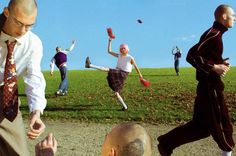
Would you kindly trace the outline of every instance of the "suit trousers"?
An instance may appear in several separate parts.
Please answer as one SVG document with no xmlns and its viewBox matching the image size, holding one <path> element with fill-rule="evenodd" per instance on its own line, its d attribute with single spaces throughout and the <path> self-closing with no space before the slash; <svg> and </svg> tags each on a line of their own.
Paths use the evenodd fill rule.
<svg viewBox="0 0 236 156">
<path fill-rule="evenodd" d="M 4 118 L 2 105 L 1 103 L 3 95 L 3 91 L 1 86 L 0 89 L 0 155 L 3 156 L 27 156 L 31 155 L 29 153 L 27 141 L 26 136 L 25 128 L 22 117 L 21 113 L 19 110 L 17 116 L 13 122 L 11 122 L 5 118 Z M 19 106 L 20 104 L 20 99 L 19 101 Z"/>
</svg>

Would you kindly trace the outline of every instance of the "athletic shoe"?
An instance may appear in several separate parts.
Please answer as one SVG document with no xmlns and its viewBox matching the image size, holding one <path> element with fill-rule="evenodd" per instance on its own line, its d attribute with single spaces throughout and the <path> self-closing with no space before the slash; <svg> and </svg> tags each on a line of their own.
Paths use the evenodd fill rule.
<svg viewBox="0 0 236 156">
<path fill-rule="evenodd" d="M 85 66 L 85 68 L 90 68 L 91 61 L 90 60 L 88 56 L 86 59 Z"/>
<path fill-rule="evenodd" d="M 64 91 L 63 95 L 64 93 L 64 95 L 68 95 L 68 91 Z"/>
<path fill-rule="evenodd" d="M 55 95 L 58 96 L 63 96 L 65 94 L 61 91 L 63 90 L 57 90 L 59 91 L 55 92 Z"/>
<path fill-rule="evenodd" d="M 120 110 L 123 111 L 127 111 L 129 109 L 124 107 Z"/>
</svg>

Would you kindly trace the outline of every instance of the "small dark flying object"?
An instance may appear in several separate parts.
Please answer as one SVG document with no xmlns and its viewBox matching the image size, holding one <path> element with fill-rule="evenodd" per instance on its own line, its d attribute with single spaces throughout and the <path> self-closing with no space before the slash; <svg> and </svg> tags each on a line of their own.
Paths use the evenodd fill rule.
<svg viewBox="0 0 236 156">
<path fill-rule="evenodd" d="M 138 19 L 137 22 L 141 24 L 142 22 L 143 24 L 142 20 Z"/>
</svg>

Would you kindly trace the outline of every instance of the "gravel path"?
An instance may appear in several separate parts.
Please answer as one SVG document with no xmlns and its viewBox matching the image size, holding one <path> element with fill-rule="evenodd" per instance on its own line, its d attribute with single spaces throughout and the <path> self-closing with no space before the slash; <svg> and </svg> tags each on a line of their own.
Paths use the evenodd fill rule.
<svg viewBox="0 0 236 156">
<path fill-rule="evenodd" d="M 67 122 L 53 121 L 47 121 L 46 123 L 47 127 L 46 131 L 42 135 L 40 138 L 34 141 L 29 140 L 30 151 L 31 149 L 31 155 L 34 156 L 34 145 L 48 134 L 48 132 L 53 132 L 55 136 L 58 141 L 58 149 L 57 156 L 100 156 L 101 149 L 105 136 L 111 129 L 116 124 L 108 124 L 86 123 Z M 182 146 L 175 150 L 173 156 L 220 156 L 220 151 L 215 143 L 210 136 L 209 138 L 185 145 Z M 156 147 L 157 142 L 156 140 L 157 136 L 165 133 L 174 128 L 176 126 L 164 125 L 160 125 L 142 124 L 147 130 L 153 139 L 153 156 L 158 156 L 159 154 Z M 236 140 L 236 132 L 234 132 L 234 140 Z M 234 131 L 236 131 L 236 126 L 234 126 Z M 234 153 L 236 153 L 236 150 L 234 149 Z"/>
</svg>

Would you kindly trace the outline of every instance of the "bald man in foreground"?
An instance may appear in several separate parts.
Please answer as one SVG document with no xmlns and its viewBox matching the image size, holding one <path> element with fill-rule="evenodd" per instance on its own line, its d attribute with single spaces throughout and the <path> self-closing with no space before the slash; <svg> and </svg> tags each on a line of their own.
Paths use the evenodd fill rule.
<svg viewBox="0 0 236 156">
<path fill-rule="evenodd" d="M 102 156 L 151 156 L 152 148 L 151 138 L 144 128 L 140 125 L 135 123 L 124 123 L 114 127 L 107 135 L 103 144 L 102 149 Z"/>
<path fill-rule="evenodd" d="M 193 119 L 187 123 L 176 128 L 165 134 L 157 138 L 159 142 L 158 147 L 161 156 L 170 156 L 174 149 L 184 144 L 209 137 L 211 135 L 222 151 L 222 156 L 231 156 L 235 144 L 233 138 L 233 129 L 227 106 L 224 99 L 224 84 L 221 77 L 226 75 L 230 68 L 230 64 L 222 57 L 223 53 L 223 47 L 222 36 L 228 29 L 233 27 L 235 20 L 235 14 L 233 9 L 228 5 L 221 4 L 217 7 L 214 14 L 215 16 L 215 20 L 213 26 L 202 35 L 199 42 L 188 51 L 187 60 L 196 70 L 196 78 L 198 82 L 197 91 L 197 95 L 195 99 Z"/>
<path fill-rule="evenodd" d="M 124 123 L 116 126 L 106 135 L 105 140 L 102 147 L 102 156 L 151 156 L 152 150 L 152 144 L 151 139 L 149 135 L 145 129 L 140 125 L 135 123 Z M 53 156 L 56 154 L 57 148 L 57 142 L 52 133 L 49 133 L 48 136 L 43 139 L 43 140 L 36 144 L 35 149 L 36 156 Z"/>
<path fill-rule="evenodd" d="M 46 83 L 41 70 L 40 65 L 43 52 L 42 42 L 37 35 L 30 31 L 35 23 L 37 15 L 37 5 L 35 0 L 10 0 L 8 6 L 4 8 L 3 12 L 0 16 L 0 93 L 0 156 L 29 156 L 29 153 L 26 136 L 24 125 L 21 113 L 19 109 L 20 101 L 18 98 L 18 94 L 17 79 L 22 75 L 25 86 L 25 92 L 27 97 L 30 115 L 28 136 L 31 140 L 36 138 L 45 130 L 45 126 L 40 117 L 46 107 L 45 90 Z"/>
</svg>

